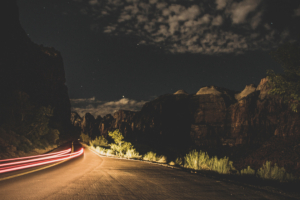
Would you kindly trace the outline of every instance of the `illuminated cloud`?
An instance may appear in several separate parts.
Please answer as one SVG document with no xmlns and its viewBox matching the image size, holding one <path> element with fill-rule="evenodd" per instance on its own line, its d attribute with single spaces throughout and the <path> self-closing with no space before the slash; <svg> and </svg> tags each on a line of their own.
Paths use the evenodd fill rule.
<svg viewBox="0 0 300 200">
<path fill-rule="evenodd" d="M 300 7 L 296 9 L 294 11 L 294 16 L 300 16 Z"/>
<path fill-rule="evenodd" d="M 239 3 L 235 2 L 232 4 L 230 9 L 229 10 L 230 15 L 231 13 L 231 17 L 233 24 L 237 24 L 244 23 L 246 22 L 246 18 L 249 14 L 251 12 L 255 11 L 258 5 L 260 4 L 261 0 L 244 0 L 240 2 Z"/>
<path fill-rule="evenodd" d="M 72 111 L 73 111 L 77 112 L 80 116 L 84 116 L 86 112 L 87 113 L 90 113 L 96 117 L 99 115 L 103 117 L 104 116 L 108 114 L 112 114 L 120 109 L 125 110 L 135 111 L 139 111 L 146 102 L 147 101 L 137 101 L 125 98 L 123 98 L 117 101 L 113 101 L 107 102 L 96 100 L 95 96 L 94 98 L 84 99 L 71 99 Z"/>
<path fill-rule="evenodd" d="M 278 31 L 274 34 L 275 29 L 267 23 L 263 21 L 264 11 L 261 5 L 263 0 L 218 0 L 199 3 L 200 1 L 190 0 L 188 4 L 178 0 L 167 1 L 159 0 L 151 0 L 147 1 L 137 0 L 128 0 L 124 1 L 118 0 L 107 0 L 99 11 L 98 5 L 91 6 L 95 10 L 92 15 L 98 18 L 105 17 L 112 19 L 104 28 L 102 32 L 112 35 L 119 35 L 123 34 L 132 36 L 136 36 L 138 45 L 153 45 L 167 52 L 176 53 L 194 53 L 209 54 L 232 53 L 239 54 L 247 51 L 260 50 L 268 50 L 288 40 L 287 34 Z M 300 15 L 300 8 L 295 11 L 295 15 Z M 97 2 L 97 0 L 91 0 L 90 4 Z M 92 28 L 96 29 L 94 25 Z"/>
<path fill-rule="evenodd" d="M 220 10 L 224 9 L 227 4 L 227 2 L 231 1 L 229 0 L 216 0 L 216 5 L 217 5 L 216 9 L 219 10 Z"/>
</svg>

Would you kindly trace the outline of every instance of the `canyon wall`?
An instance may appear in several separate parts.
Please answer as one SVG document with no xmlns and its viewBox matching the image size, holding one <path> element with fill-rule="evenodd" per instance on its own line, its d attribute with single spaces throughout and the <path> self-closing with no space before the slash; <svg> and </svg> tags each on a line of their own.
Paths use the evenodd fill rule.
<svg viewBox="0 0 300 200">
<path fill-rule="evenodd" d="M 21 26 L 19 20 L 18 8 L 15 0 L 2 2 L 0 7 L 1 19 L 0 18 L 2 34 L 0 39 L 2 47 L 0 58 L 0 91 L 1 95 L 0 102 L 0 126 L 2 149 L 3 153 L 7 149 L 11 148 L 13 149 L 22 146 L 27 146 L 21 149 L 29 149 L 41 140 L 55 142 L 58 136 L 65 134 L 70 126 L 70 103 L 65 82 L 65 75 L 62 57 L 57 50 L 33 43 Z M 14 140 L 18 142 L 12 144 Z M 18 140 L 23 137 L 22 141 Z"/>
</svg>

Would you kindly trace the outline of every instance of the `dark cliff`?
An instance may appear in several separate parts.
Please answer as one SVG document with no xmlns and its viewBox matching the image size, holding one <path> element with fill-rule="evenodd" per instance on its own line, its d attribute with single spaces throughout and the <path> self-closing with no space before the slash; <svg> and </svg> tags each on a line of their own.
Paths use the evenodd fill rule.
<svg viewBox="0 0 300 200">
<path fill-rule="evenodd" d="M 65 75 L 62 57 L 59 52 L 54 49 L 35 44 L 31 41 L 21 26 L 19 21 L 18 10 L 15 0 L 2 2 L 0 9 L 2 15 L 0 20 L 2 33 L 1 39 L 2 53 L 0 57 L 0 91 L 1 95 L 0 102 L 0 124 L 2 128 L 2 134 L 7 135 L 10 130 L 29 139 L 27 146 L 34 146 L 31 141 L 36 140 L 36 144 L 42 138 L 32 135 L 46 135 L 48 130 L 55 130 L 56 134 L 60 133 L 61 136 L 66 133 L 66 129 L 70 123 L 70 103 L 65 82 Z M 25 136 L 33 130 L 30 124 L 35 123 L 35 127 L 40 127 L 39 134 L 28 134 L 32 136 Z M 38 115 L 47 116 L 43 122 L 37 122 Z M 47 141 L 57 138 L 49 133 L 48 137 L 42 137 Z M 47 130 L 42 131 L 42 127 L 39 126 L 43 123 L 48 123 L 45 127 Z"/>
</svg>

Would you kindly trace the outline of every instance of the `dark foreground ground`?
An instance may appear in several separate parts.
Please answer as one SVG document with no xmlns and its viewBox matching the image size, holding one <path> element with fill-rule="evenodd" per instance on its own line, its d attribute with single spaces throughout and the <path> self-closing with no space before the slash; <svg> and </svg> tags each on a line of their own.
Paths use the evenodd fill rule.
<svg viewBox="0 0 300 200">
<path fill-rule="evenodd" d="M 202 199 L 208 200 L 229 199 L 270 199 L 274 200 L 279 199 L 294 199 L 283 195 L 249 188 L 243 186 L 188 173 L 184 171 L 169 168 L 144 162 L 118 159 L 104 157 L 100 157 L 89 150 L 85 148 L 85 154 L 78 158 L 63 163 L 48 169 L 43 170 L 7 180 L 0 181 L 0 195 L 1 199 L 96 199 L 127 199 L 131 200 L 138 199 Z M 77 144 L 75 149 L 81 147 Z M 5 175 L 1 174 L 0 178 Z"/>
</svg>

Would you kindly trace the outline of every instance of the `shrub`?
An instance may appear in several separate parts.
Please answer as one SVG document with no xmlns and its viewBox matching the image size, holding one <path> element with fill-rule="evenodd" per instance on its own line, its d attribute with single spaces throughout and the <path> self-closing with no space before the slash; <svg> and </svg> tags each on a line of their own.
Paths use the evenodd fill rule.
<svg viewBox="0 0 300 200">
<path fill-rule="evenodd" d="M 240 172 L 241 175 L 255 175 L 255 170 L 251 169 L 251 168 L 249 165 L 246 169 L 242 169 Z"/>
<path fill-rule="evenodd" d="M 106 138 L 103 136 L 99 136 L 97 137 L 93 140 L 92 140 L 89 142 L 90 146 L 95 146 L 93 147 L 100 146 L 107 146 L 108 142 Z"/>
<path fill-rule="evenodd" d="M 139 158 L 142 157 L 138 154 L 140 153 L 138 152 L 134 149 L 128 149 L 125 155 L 125 157 L 130 158 Z"/>
<path fill-rule="evenodd" d="M 228 157 L 220 158 L 219 160 L 216 156 L 208 160 L 208 164 L 207 164 L 209 169 L 213 171 L 215 171 L 221 174 L 226 174 L 230 173 L 231 172 L 229 171 L 234 169 L 232 160 L 230 162 Z"/>
<path fill-rule="evenodd" d="M 109 149 L 106 151 L 106 155 L 114 155 L 115 153 L 116 152 L 110 149 Z"/>
<path fill-rule="evenodd" d="M 265 179 L 270 179 L 284 181 L 291 180 L 295 180 L 295 177 L 291 174 L 287 173 L 283 167 L 282 168 L 278 167 L 276 163 L 275 162 L 274 166 L 271 166 L 271 162 L 270 161 L 266 161 L 266 163 L 259 169 L 257 173 L 258 177 Z"/>
<path fill-rule="evenodd" d="M 99 147 L 99 146 L 95 147 L 96 148 L 92 147 L 93 148 L 99 153 L 102 154 L 106 154 L 107 150 L 107 149 Z"/>
<path fill-rule="evenodd" d="M 194 150 L 190 152 L 184 157 L 184 167 L 187 168 L 195 169 L 196 170 L 207 169 L 208 167 L 206 163 L 208 162 L 209 158 L 209 157 L 206 152 L 201 152 L 203 151 L 198 152 L 195 150 Z"/>
<path fill-rule="evenodd" d="M 81 132 L 80 139 L 85 143 L 89 143 L 91 139 L 88 135 L 83 133 L 84 132 Z"/>
<path fill-rule="evenodd" d="M 152 161 L 157 161 L 156 153 L 155 153 L 151 151 L 149 152 L 148 152 L 143 156 L 143 160 Z"/>
<path fill-rule="evenodd" d="M 168 163 L 170 164 L 168 165 L 174 166 L 176 164 L 174 163 L 176 162 L 172 161 Z"/>
<path fill-rule="evenodd" d="M 175 163 L 175 165 L 181 166 L 183 163 L 182 158 L 176 158 Z"/>
<path fill-rule="evenodd" d="M 120 156 L 124 156 L 127 152 L 129 150 L 133 149 L 133 145 L 129 142 L 127 142 L 123 141 L 124 137 L 123 136 L 117 128 L 114 132 L 110 132 L 108 133 L 110 138 L 111 136 L 115 143 L 110 145 L 112 150 L 116 152 L 116 154 Z"/>
<path fill-rule="evenodd" d="M 209 158 L 208 154 L 205 152 L 193 150 L 194 151 L 189 152 L 184 158 L 184 166 L 185 168 L 189 168 L 197 170 L 210 170 L 215 171 L 222 174 L 226 174 L 230 172 L 230 170 L 234 169 L 232 161 L 229 161 L 229 158 L 226 157 L 219 159 L 216 156 L 212 158 Z"/>
<path fill-rule="evenodd" d="M 158 156 L 157 162 L 162 163 L 167 163 L 167 157 L 165 156 L 160 156 L 159 158 Z"/>
</svg>

